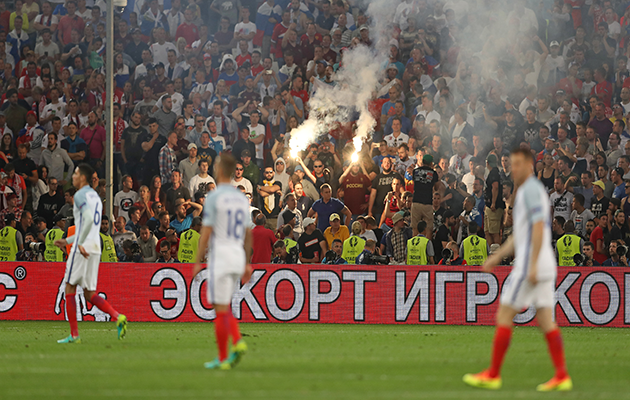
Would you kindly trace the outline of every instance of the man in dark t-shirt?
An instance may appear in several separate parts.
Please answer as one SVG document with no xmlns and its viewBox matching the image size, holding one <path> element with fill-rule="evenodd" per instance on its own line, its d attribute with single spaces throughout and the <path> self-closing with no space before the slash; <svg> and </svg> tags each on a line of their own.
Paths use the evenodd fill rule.
<svg viewBox="0 0 630 400">
<path fill-rule="evenodd" d="M 428 224 L 426 232 L 433 232 L 433 189 L 435 185 L 439 180 L 437 172 L 432 168 L 433 160 L 433 156 L 429 154 L 425 154 L 422 160 L 422 165 L 414 169 L 413 173 L 414 189 L 413 203 L 411 208 L 412 220 L 411 224 L 414 230 L 414 236 L 418 235 L 417 226 L 420 221 L 424 221 Z"/>
<path fill-rule="evenodd" d="M 300 261 L 303 263 L 319 263 L 323 258 L 327 250 L 327 243 L 321 231 L 315 227 L 315 219 L 306 217 L 303 221 L 304 232 L 297 241 L 301 252 L 300 255 Z"/>
<path fill-rule="evenodd" d="M 501 227 L 505 206 L 503 199 L 502 187 L 500 174 L 498 168 L 498 157 L 494 154 L 489 154 L 486 161 L 489 173 L 486 179 L 486 185 L 484 195 L 485 208 L 484 213 L 484 227 L 487 241 L 489 245 L 496 243 L 501 244 Z"/>
</svg>

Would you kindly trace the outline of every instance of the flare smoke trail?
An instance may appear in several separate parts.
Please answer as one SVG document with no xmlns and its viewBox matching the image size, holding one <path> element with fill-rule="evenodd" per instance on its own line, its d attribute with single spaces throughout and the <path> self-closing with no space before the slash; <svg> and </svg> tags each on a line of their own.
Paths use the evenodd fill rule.
<svg viewBox="0 0 630 400">
<path fill-rule="evenodd" d="M 315 93 L 308 103 L 310 108 L 309 118 L 297 128 L 292 131 L 289 146 L 293 157 L 320 136 L 335 128 L 337 123 L 350 122 L 358 112 L 357 129 L 353 141 L 356 151 L 360 150 L 362 142 L 370 136 L 376 123 L 368 108 L 368 104 L 373 94 L 380 86 L 379 79 L 383 73 L 382 70 L 388 61 L 389 53 L 390 24 L 393 19 L 396 7 L 392 7 L 392 1 L 380 0 L 370 3 L 366 14 L 371 20 L 370 35 L 375 45 L 373 49 L 361 45 L 344 52 L 342 65 L 334 76 L 335 85 L 331 86 L 315 81 L 316 89 Z"/>
</svg>

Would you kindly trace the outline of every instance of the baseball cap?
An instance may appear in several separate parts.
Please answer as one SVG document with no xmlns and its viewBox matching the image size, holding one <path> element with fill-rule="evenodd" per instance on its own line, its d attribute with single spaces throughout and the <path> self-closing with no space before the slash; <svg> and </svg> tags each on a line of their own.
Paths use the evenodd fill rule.
<svg viewBox="0 0 630 400">
<path fill-rule="evenodd" d="M 460 137 L 462 136 L 458 137 L 457 141 L 460 142 L 461 142 L 467 146 L 468 144 L 468 140 L 464 137 Z"/>
<path fill-rule="evenodd" d="M 7 223 L 11 222 L 16 220 L 16 218 L 14 214 L 13 213 L 9 213 L 4 216 L 4 222 Z"/>
<path fill-rule="evenodd" d="M 624 173 L 625 174 L 623 169 L 619 167 L 616 167 L 615 169 L 614 167 L 614 171 L 619 175 L 623 177 Z"/>
<path fill-rule="evenodd" d="M 190 143 L 187 147 L 188 151 L 189 150 L 193 148 L 197 149 L 197 145 L 194 143 Z"/>
<path fill-rule="evenodd" d="M 28 111 L 26 115 L 28 118 L 28 116 L 32 116 L 37 117 L 37 115 L 34 111 L 30 110 L 32 111 Z"/>
<path fill-rule="evenodd" d="M 556 95 L 564 95 L 566 94 L 565 90 L 561 89 L 559 89 L 556 91 Z"/>
<path fill-rule="evenodd" d="M 331 222 L 335 220 L 340 220 L 340 218 L 339 214 L 335 213 L 332 213 L 329 218 L 330 223 Z"/>
<path fill-rule="evenodd" d="M 395 224 L 400 221 L 403 220 L 404 216 L 404 212 L 400 211 L 398 212 L 397 212 L 392 216 L 392 220 L 394 224 Z"/>
<path fill-rule="evenodd" d="M 559 48 L 559 42 L 557 41 L 553 41 L 551 42 L 550 43 L 550 47 L 558 46 Z"/>
<path fill-rule="evenodd" d="M 416 121 L 425 121 L 426 119 L 426 117 L 422 114 L 417 114 L 415 118 Z"/>
<path fill-rule="evenodd" d="M 141 33 L 141 29 L 139 28 L 133 28 L 131 31 L 132 34 L 139 33 Z"/>
<path fill-rule="evenodd" d="M 164 68 L 164 63 L 160 62 L 158 62 L 155 66 L 155 68 Z"/>
<path fill-rule="evenodd" d="M 423 163 L 428 164 L 433 163 L 434 160 L 432 155 L 430 154 L 425 154 L 422 159 Z"/>
<path fill-rule="evenodd" d="M 150 63 L 150 65 L 149 63 L 146 67 L 147 71 L 150 70 L 155 70 L 155 65 L 154 65 Z"/>
<path fill-rule="evenodd" d="M 397 40 L 396 39 L 392 39 L 389 41 L 389 45 L 392 46 L 396 46 L 394 47 L 399 48 L 399 44 Z"/>
<path fill-rule="evenodd" d="M 65 219 L 65 216 L 63 214 L 59 213 L 57 213 L 53 218 L 53 223 L 55 223 L 55 224 L 60 221 Z"/>
<path fill-rule="evenodd" d="M 299 171 L 304 172 L 304 170 L 302 166 L 300 165 L 296 165 L 294 169 L 294 173 L 295 171 Z"/>
<path fill-rule="evenodd" d="M 594 186 L 598 186 L 601 190 L 605 190 L 605 185 L 603 181 L 599 180 L 598 180 L 594 182 L 593 183 Z"/>
<path fill-rule="evenodd" d="M 203 57 L 204 61 L 207 60 L 211 60 L 212 58 L 212 56 L 210 54 L 206 53 L 205 53 Z"/>
<path fill-rule="evenodd" d="M 250 157 L 252 156 L 250 150 L 246 149 L 241 152 L 241 158 L 246 157 Z"/>
<path fill-rule="evenodd" d="M 302 223 L 303 228 L 307 228 L 309 225 L 314 224 L 315 224 L 315 219 L 307 217 L 307 218 L 304 219 Z"/>
<path fill-rule="evenodd" d="M 359 27 L 359 31 L 368 30 L 369 30 L 368 26 L 366 25 L 362 25 Z"/>
</svg>

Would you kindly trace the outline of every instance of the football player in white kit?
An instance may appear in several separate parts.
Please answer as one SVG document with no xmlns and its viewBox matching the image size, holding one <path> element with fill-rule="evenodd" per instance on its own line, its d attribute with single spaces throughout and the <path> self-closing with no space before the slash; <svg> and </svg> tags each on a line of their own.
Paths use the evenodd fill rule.
<svg viewBox="0 0 630 400">
<path fill-rule="evenodd" d="M 471 386 L 489 389 L 499 389 L 502 384 L 500 373 L 501 366 L 510 342 L 514 317 L 523 310 L 533 305 L 536 309 L 536 316 L 539 327 L 545 335 L 550 355 L 556 371 L 555 376 L 549 381 L 538 386 L 537 391 L 567 391 L 572 389 L 572 381 L 567 372 L 561 335 L 559 330 L 553 319 L 554 298 L 557 264 L 552 246 L 551 221 L 551 209 L 548 195 L 543 185 L 534 174 L 534 161 L 530 151 L 516 148 L 511 154 L 512 175 L 517 189 L 513 212 L 514 232 L 495 254 L 489 257 L 483 267 L 484 272 L 489 272 L 505 258 L 514 254 L 514 266 L 503 287 L 496 319 L 496 328 L 490 368 L 480 373 L 464 375 L 463 381 Z"/>
<path fill-rule="evenodd" d="M 236 167 L 236 160 L 229 154 L 222 154 L 215 164 L 215 177 L 218 187 L 206 197 L 203 215 L 203 226 L 200 233 L 199 246 L 193 271 L 193 278 L 202 270 L 201 260 L 207 255 L 207 301 L 214 306 L 216 317 L 214 321 L 218 355 L 216 359 L 204 364 L 205 368 L 227 370 L 236 365 L 247 350 L 247 346 L 241 338 L 237 320 L 233 316 L 230 306 L 233 295 L 237 288 L 237 282 L 242 278 L 245 283 L 250 279 L 252 270 L 249 262 L 252 250 L 252 235 L 250 229 L 250 209 L 248 200 L 243 193 L 232 186 L 230 182 Z M 228 337 L 232 338 L 232 352 L 228 355 Z"/>
<path fill-rule="evenodd" d="M 102 202 L 96 191 L 89 186 L 94 172 L 93 168 L 88 164 L 80 164 L 75 170 L 72 176 L 72 182 L 77 191 L 74 196 L 74 204 L 73 213 L 76 226 L 75 234 L 65 239 L 56 240 L 54 245 L 64 250 L 68 243 L 72 245 L 67 261 L 64 279 L 66 283 L 65 296 L 66 300 L 65 305 L 71 332 L 69 336 L 58 341 L 58 343 L 82 343 L 78 333 L 75 293 L 77 286 L 83 287 L 85 298 L 94 306 L 111 316 L 112 320 L 116 321 L 119 340 L 125 336 L 127 329 L 127 319 L 124 315 L 120 314 L 102 297 L 98 295 L 97 290 L 98 271 L 101 257 L 100 227 L 102 216 Z"/>
</svg>

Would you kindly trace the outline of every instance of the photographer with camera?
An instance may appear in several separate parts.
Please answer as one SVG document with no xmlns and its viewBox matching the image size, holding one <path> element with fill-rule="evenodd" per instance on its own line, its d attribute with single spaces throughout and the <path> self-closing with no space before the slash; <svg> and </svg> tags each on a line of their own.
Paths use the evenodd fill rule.
<svg viewBox="0 0 630 400">
<path fill-rule="evenodd" d="M 123 253 L 123 257 L 120 258 L 119 262 L 124 262 L 143 263 L 144 261 L 141 249 L 138 243 L 134 241 L 128 239 L 123 242 L 122 247 Z"/>
<path fill-rule="evenodd" d="M 459 247 L 455 241 L 452 241 L 447 244 L 446 248 L 443 249 L 442 254 L 442 259 L 438 263 L 438 265 L 467 265 L 466 260 L 460 257 L 459 252 Z"/>
<path fill-rule="evenodd" d="M 628 249 L 625 245 L 623 241 L 619 240 L 612 240 L 609 246 L 609 250 L 610 258 L 603 262 L 601 266 L 623 266 L 627 267 L 628 265 L 626 256 Z"/>
<path fill-rule="evenodd" d="M 556 254 L 558 258 L 558 266 L 575 266 L 576 264 L 574 258 L 577 255 L 582 254 L 583 240 L 582 238 L 574 233 L 574 223 L 570 220 L 565 222 L 564 227 L 565 234 L 561 237 L 560 237 L 556 243 Z"/>
<path fill-rule="evenodd" d="M 389 264 L 390 260 L 388 256 L 383 256 L 375 254 L 376 250 L 376 242 L 370 239 L 366 241 L 365 247 L 363 251 L 356 259 L 356 264 L 369 265 L 385 265 Z"/>
<path fill-rule="evenodd" d="M 600 266 L 601 264 L 594 259 L 594 246 L 593 242 L 588 241 L 583 244 L 583 253 L 579 255 L 581 258 L 580 263 L 576 263 L 576 265 L 593 266 Z"/>
<path fill-rule="evenodd" d="M 322 259 L 322 264 L 349 264 L 342 256 L 343 250 L 343 242 L 339 239 L 334 239 L 332 242 L 331 250 L 327 251 L 323 260 Z"/>
<path fill-rule="evenodd" d="M 286 241 L 282 240 L 279 240 L 274 243 L 273 248 L 274 257 L 270 263 L 277 264 L 299 264 L 299 250 L 297 244 L 292 246 L 287 249 Z"/>
<path fill-rule="evenodd" d="M 16 261 L 43 261 L 44 259 L 43 255 L 46 248 L 44 242 L 36 242 L 34 235 L 29 232 L 25 234 L 24 241 L 24 246 L 23 250 L 19 251 L 16 256 Z"/>
</svg>

